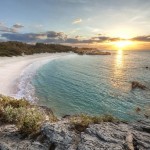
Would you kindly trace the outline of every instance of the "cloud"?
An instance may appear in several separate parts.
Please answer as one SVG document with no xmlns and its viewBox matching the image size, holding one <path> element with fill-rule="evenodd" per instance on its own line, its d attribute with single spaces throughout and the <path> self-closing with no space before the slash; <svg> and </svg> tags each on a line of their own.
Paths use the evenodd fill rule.
<svg viewBox="0 0 150 150">
<path fill-rule="evenodd" d="M 78 35 L 74 37 L 77 39 L 83 38 L 83 36 L 82 36 Z"/>
<path fill-rule="evenodd" d="M 66 34 L 62 32 L 49 31 L 44 33 L 39 34 L 33 33 L 24 33 L 26 34 L 20 33 L 5 33 L 1 34 L 1 37 L 11 41 L 18 41 L 30 43 L 40 42 L 45 43 L 69 43 L 73 44 L 80 43 L 90 43 L 98 41 L 93 39 L 80 40 L 80 36 L 76 36 L 75 38 L 71 38 L 66 35 Z"/>
<path fill-rule="evenodd" d="M 8 39 L 6 40 L 14 41 L 29 42 L 35 42 L 38 38 L 39 34 L 27 33 L 28 34 L 14 33 L 15 34 L 9 33 L 4 33 L 0 35 L 3 36 L 1 37 Z"/>
<path fill-rule="evenodd" d="M 66 34 L 62 32 L 49 31 L 47 32 L 46 33 L 48 38 L 53 38 L 66 39 L 67 37 L 67 35 Z"/>
<path fill-rule="evenodd" d="M 112 42 L 120 40 L 125 40 L 118 37 L 114 37 L 104 36 L 101 34 L 97 34 L 100 36 L 90 38 L 94 41 L 103 42 Z"/>
<path fill-rule="evenodd" d="M 14 28 L 11 28 L 7 27 L 4 23 L 0 23 L 0 32 L 5 32 L 12 33 L 16 33 L 18 31 Z"/>
<path fill-rule="evenodd" d="M 17 24 L 17 23 L 13 25 L 13 28 L 23 28 L 24 26 L 20 24 Z"/>
<path fill-rule="evenodd" d="M 48 31 L 47 32 L 41 33 L 37 34 L 39 33 L 23 33 L 25 34 L 21 33 L 5 33 L 1 34 L 1 37 L 11 41 L 15 41 L 28 42 L 32 43 L 33 42 L 41 42 L 45 43 L 50 42 L 55 42 L 59 43 L 58 42 L 62 43 L 67 39 L 67 35 L 66 34 L 62 32 Z"/>
<path fill-rule="evenodd" d="M 4 24 L 6 23 L 0 22 L 0 32 L 7 33 L 17 33 L 19 29 L 25 27 L 23 25 L 19 24 L 17 24 L 17 23 L 12 26 L 13 27 L 9 27 L 6 25 Z"/>
<path fill-rule="evenodd" d="M 75 20 L 71 23 L 74 24 L 78 24 L 82 22 L 83 20 L 80 18 L 79 18 Z"/>
<path fill-rule="evenodd" d="M 90 43 L 94 41 L 90 39 L 84 40 L 80 40 L 79 36 L 74 37 L 76 38 L 69 38 L 66 34 L 62 32 L 48 31 L 47 32 L 39 34 L 33 33 L 24 33 L 26 34 L 20 33 L 5 33 L 1 34 L 1 37 L 7 39 L 5 40 L 14 41 L 18 41 L 30 43 L 40 42 L 45 43 L 69 43 L 73 44 L 80 43 Z"/>
<path fill-rule="evenodd" d="M 106 43 L 113 42 L 121 40 L 126 40 L 118 37 L 111 37 L 100 34 L 94 37 L 90 37 L 86 39 L 79 35 L 74 36 L 76 37 L 71 37 L 66 34 L 63 32 L 48 31 L 41 33 L 21 33 L 11 32 L 9 27 L 9 32 L 2 33 L 1 35 L 1 39 L 5 39 L 11 41 L 18 41 L 30 43 L 37 43 L 35 42 L 47 43 L 68 44 L 81 44 L 102 43 Z M 128 40 L 137 41 L 146 42 L 150 42 L 150 35 L 146 35 L 148 36 L 138 36 L 130 39 Z M 8 28 L 5 29 L 8 31 Z M 4 31 L 4 28 L 3 29 Z"/>
<path fill-rule="evenodd" d="M 81 43 L 85 44 L 89 43 L 93 43 L 97 42 L 98 43 L 114 41 L 121 40 L 118 38 L 113 38 L 105 36 L 100 35 L 100 36 L 88 38 L 89 39 L 83 39 L 81 38 L 83 37 L 78 35 L 73 38 L 69 37 L 68 36 L 68 35 L 63 32 L 48 31 L 44 33 L 38 33 L 40 34 L 34 33 L 24 33 L 26 34 L 18 33 L 5 33 L 1 34 L 1 37 L 6 39 L 8 40 L 15 41 L 30 42 L 30 43 L 34 42 L 51 43 L 65 43 L 76 44 Z"/>
<path fill-rule="evenodd" d="M 144 42 L 150 42 L 150 35 L 145 35 L 147 36 L 138 36 L 131 39 L 131 40 L 135 41 Z"/>
</svg>

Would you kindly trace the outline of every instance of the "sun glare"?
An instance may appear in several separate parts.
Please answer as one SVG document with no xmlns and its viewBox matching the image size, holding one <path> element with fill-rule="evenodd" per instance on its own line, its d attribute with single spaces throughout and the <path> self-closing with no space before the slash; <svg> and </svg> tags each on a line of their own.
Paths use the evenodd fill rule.
<svg viewBox="0 0 150 150">
<path fill-rule="evenodd" d="M 130 41 L 125 40 L 127 41 L 121 40 L 123 41 L 118 41 L 114 43 L 117 48 L 122 49 L 133 44 L 133 43 L 134 42 Z"/>
</svg>

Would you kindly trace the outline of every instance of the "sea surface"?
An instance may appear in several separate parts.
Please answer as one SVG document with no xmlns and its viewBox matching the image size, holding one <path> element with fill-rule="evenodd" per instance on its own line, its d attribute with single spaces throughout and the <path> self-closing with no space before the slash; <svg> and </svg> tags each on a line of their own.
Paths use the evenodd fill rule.
<svg viewBox="0 0 150 150">
<path fill-rule="evenodd" d="M 91 115 L 111 114 L 121 119 L 126 120 L 135 120 L 144 117 L 148 113 L 150 113 L 150 51 L 125 51 L 120 50 L 116 51 L 113 51 L 112 55 L 100 56 L 92 56 L 72 54 L 54 60 L 49 62 L 38 69 L 35 74 L 31 81 L 34 88 L 34 94 L 40 104 L 47 106 L 52 109 L 57 116 L 71 115 L 74 114 L 85 113 Z M 132 90 L 131 87 L 131 81 L 137 81 L 147 86 L 147 90 L 136 89 Z M 135 111 L 139 109 L 139 112 Z"/>
</svg>

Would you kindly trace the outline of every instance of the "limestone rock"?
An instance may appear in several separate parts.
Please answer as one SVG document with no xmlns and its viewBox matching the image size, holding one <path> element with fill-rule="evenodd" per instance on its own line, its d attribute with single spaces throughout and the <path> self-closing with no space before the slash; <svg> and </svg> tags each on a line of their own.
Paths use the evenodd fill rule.
<svg viewBox="0 0 150 150">
<path fill-rule="evenodd" d="M 132 123 L 127 123 L 119 122 L 115 123 L 107 122 L 99 124 L 93 124 L 89 125 L 85 131 L 80 133 L 73 130 L 72 126 L 70 125 L 69 118 L 65 118 L 55 123 L 46 123 L 42 126 L 41 130 L 41 134 L 35 140 L 26 138 L 27 139 L 22 139 L 20 134 L 18 133 L 17 128 L 13 125 L 0 125 L 0 150 L 150 150 L 150 120 L 140 121 Z"/>
<path fill-rule="evenodd" d="M 49 142 L 50 148 L 54 147 L 55 149 L 56 150 L 73 150 L 77 148 L 77 144 L 79 139 L 80 139 L 78 134 L 76 132 L 69 129 L 70 127 L 69 123 L 63 122 L 62 121 L 55 123 L 51 124 L 49 123 L 45 124 L 42 128 L 42 133 L 47 137 Z"/>
<path fill-rule="evenodd" d="M 64 123 L 60 121 L 59 123 L 49 124 L 48 123 L 43 126 L 42 130 L 43 134 L 47 137 L 50 145 L 52 145 L 55 150 L 137 150 L 135 149 L 142 150 L 149 150 L 150 148 L 150 135 L 149 130 L 150 126 L 150 122 L 143 122 L 134 124 L 116 123 L 109 123 L 93 124 L 88 127 L 85 132 L 78 133 L 78 134 L 71 130 L 70 129 L 69 124 L 65 123 Z"/>
</svg>

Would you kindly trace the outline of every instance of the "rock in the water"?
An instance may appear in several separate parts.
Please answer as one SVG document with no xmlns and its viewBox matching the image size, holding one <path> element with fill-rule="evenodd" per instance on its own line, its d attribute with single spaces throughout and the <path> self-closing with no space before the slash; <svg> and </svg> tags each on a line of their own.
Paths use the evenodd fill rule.
<svg viewBox="0 0 150 150">
<path fill-rule="evenodd" d="M 138 88 L 144 90 L 147 88 L 146 86 L 136 81 L 133 81 L 132 84 L 132 89 L 134 89 Z"/>
</svg>

